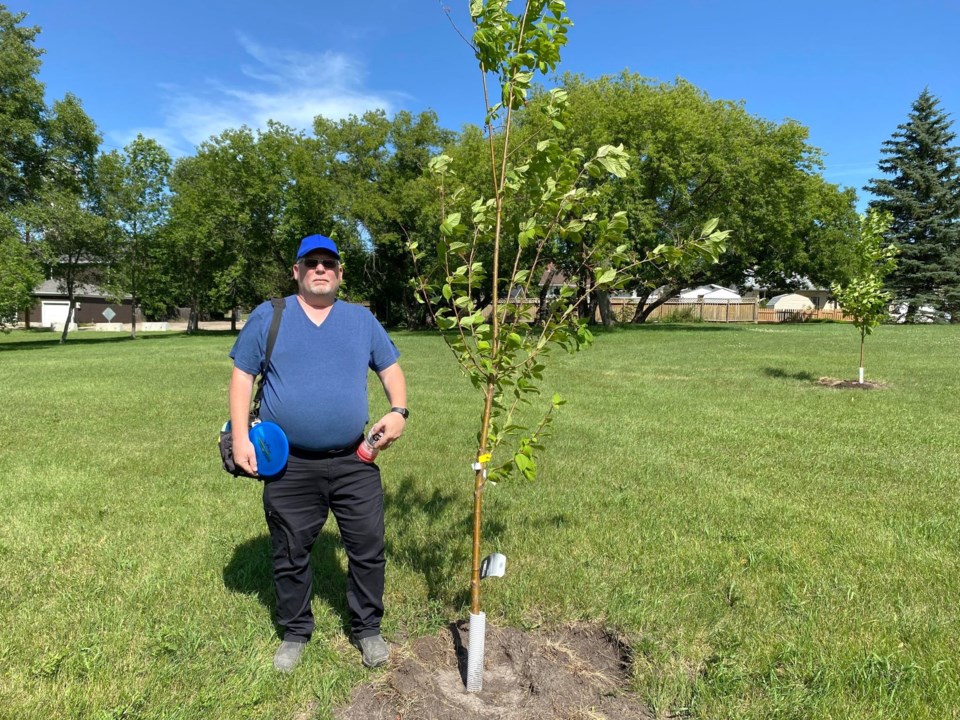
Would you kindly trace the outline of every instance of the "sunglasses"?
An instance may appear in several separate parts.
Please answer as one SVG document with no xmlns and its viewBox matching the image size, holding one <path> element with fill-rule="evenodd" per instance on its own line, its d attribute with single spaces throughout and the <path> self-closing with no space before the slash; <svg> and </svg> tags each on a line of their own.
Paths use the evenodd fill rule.
<svg viewBox="0 0 960 720">
<path fill-rule="evenodd" d="M 330 258 L 306 258 L 301 261 L 304 266 L 309 269 L 315 269 L 320 265 L 327 270 L 337 270 L 340 264 L 338 260 Z"/>
</svg>

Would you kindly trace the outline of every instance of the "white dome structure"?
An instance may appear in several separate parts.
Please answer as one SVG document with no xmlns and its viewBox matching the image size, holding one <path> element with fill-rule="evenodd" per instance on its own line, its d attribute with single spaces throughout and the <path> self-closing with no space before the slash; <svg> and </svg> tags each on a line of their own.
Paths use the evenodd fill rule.
<svg viewBox="0 0 960 720">
<path fill-rule="evenodd" d="M 789 294 L 782 294 L 769 299 L 766 305 L 767 309 L 784 310 L 791 310 L 812 311 L 816 309 L 814 304 L 810 298 L 798 294 L 793 293 Z"/>
</svg>

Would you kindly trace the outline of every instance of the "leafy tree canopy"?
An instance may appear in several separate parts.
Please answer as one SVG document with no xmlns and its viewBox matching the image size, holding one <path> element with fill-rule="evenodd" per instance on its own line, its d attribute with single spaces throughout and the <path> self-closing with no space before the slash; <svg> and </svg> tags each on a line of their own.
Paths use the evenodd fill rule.
<svg viewBox="0 0 960 720">
<path fill-rule="evenodd" d="M 26 13 L 12 14 L 0 3 L 0 211 L 25 202 L 33 196 L 39 188 L 43 153 L 38 140 L 43 129 L 45 109 L 43 84 L 37 79 L 43 51 L 33 44 L 40 28 L 21 26 Z"/>
<path fill-rule="evenodd" d="M 26 246 L 19 240 L 17 230 L 11 219 L 0 213 L 0 280 L 0 331 L 6 332 L 15 323 L 18 312 L 30 306 L 33 302 L 32 289 L 43 280 L 39 263 L 31 254 Z"/>
<path fill-rule="evenodd" d="M 821 152 L 809 144 L 807 129 L 795 121 L 775 123 L 750 115 L 740 103 L 712 99 L 689 82 L 658 83 L 625 72 L 619 76 L 589 80 L 568 74 L 562 83 L 569 95 L 567 143 L 591 151 L 601 142 L 622 143 L 635 159 L 627 176 L 606 186 L 609 206 L 626 209 L 630 227 L 627 236 L 634 250 L 645 251 L 662 244 L 681 245 L 696 233 L 704 218 L 717 216 L 730 235 L 728 249 L 716 267 L 701 263 L 674 266 L 667 273 L 662 266 L 645 266 L 634 281 L 641 294 L 663 284 L 675 287 L 706 281 L 740 284 L 748 277 L 765 286 L 788 287 L 804 277 L 822 285 L 845 277 L 855 259 L 851 249 L 857 221 L 854 192 L 841 190 L 821 179 Z"/>
</svg>

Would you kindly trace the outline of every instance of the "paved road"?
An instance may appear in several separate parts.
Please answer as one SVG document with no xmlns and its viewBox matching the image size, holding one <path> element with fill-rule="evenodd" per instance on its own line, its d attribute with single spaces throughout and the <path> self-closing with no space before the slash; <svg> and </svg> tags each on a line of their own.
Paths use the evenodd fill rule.
<svg viewBox="0 0 960 720">
<path fill-rule="evenodd" d="M 231 325 L 230 321 L 200 321 L 198 329 L 203 330 L 231 330 Z M 177 321 L 175 322 L 169 322 L 168 326 L 171 331 L 186 331 L 187 323 L 184 321 Z M 237 323 L 237 330 L 242 329 L 245 322 L 241 321 Z"/>
<path fill-rule="evenodd" d="M 231 325 L 230 321 L 201 321 L 198 329 L 203 330 L 209 330 L 222 331 L 231 329 Z M 168 331 L 186 332 L 187 323 L 184 321 L 172 321 L 167 323 Z M 77 328 L 79 332 L 92 331 L 109 331 L 102 328 L 97 328 L 90 326 Z M 122 330 L 110 328 L 109 332 L 129 333 L 131 329 L 130 324 L 124 324 Z M 137 327 L 138 333 L 143 331 L 143 324 L 138 322 Z M 237 323 L 237 330 L 242 329 L 244 323 L 241 321 Z"/>
</svg>

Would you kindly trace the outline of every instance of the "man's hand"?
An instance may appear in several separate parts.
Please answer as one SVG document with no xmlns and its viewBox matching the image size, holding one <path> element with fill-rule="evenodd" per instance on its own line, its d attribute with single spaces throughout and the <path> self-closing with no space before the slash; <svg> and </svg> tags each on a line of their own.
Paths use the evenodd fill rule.
<svg viewBox="0 0 960 720">
<path fill-rule="evenodd" d="M 257 465 L 254 447 L 249 439 L 249 415 L 251 394 L 254 381 L 254 376 L 234 367 L 231 377 L 229 389 L 229 399 L 234 458 L 235 464 L 246 472 L 256 475 L 257 471 Z"/>
<path fill-rule="evenodd" d="M 378 373 L 388 401 L 392 407 L 407 407 L 406 383 L 404 375 L 398 363 L 394 363 Z M 391 411 L 385 415 L 371 427 L 371 432 L 375 433 L 379 432 L 383 434 L 375 446 L 380 449 L 386 449 L 402 435 L 407 421 L 401 414 Z"/>
<path fill-rule="evenodd" d="M 247 433 L 237 433 L 232 433 L 234 457 L 236 465 L 252 475 L 257 475 L 257 461 L 254 446 L 250 441 Z"/>
<path fill-rule="evenodd" d="M 407 421 L 399 413 L 393 412 L 389 412 L 371 427 L 371 434 L 381 433 L 381 437 L 376 444 L 376 447 L 381 450 L 386 449 L 402 435 Z"/>
</svg>

